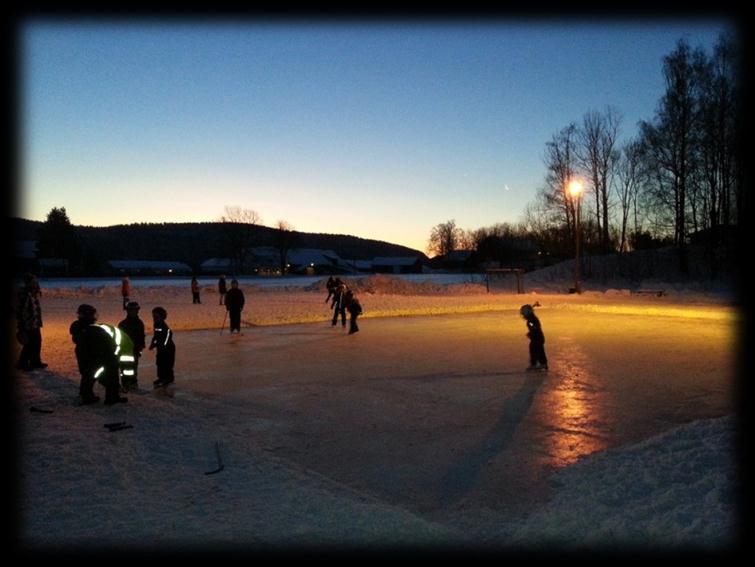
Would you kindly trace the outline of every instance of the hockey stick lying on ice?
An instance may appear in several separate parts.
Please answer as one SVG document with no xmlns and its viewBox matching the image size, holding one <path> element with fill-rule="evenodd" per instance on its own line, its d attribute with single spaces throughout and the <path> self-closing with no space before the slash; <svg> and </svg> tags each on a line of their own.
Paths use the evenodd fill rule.
<svg viewBox="0 0 755 567">
<path fill-rule="evenodd" d="M 219 465 L 218 468 L 212 471 L 205 472 L 205 475 L 209 475 L 217 473 L 223 470 L 224 466 L 220 455 L 219 444 L 217 441 L 215 444 L 215 448 L 218 461 Z"/>
</svg>

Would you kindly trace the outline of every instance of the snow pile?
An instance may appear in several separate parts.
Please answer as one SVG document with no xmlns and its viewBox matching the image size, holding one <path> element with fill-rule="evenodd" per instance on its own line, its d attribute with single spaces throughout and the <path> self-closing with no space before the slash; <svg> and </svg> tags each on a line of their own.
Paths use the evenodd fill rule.
<svg viewBox="0 0 755 567">
<path fill-rule="evenodd" d="M 517 531 L 511 543 L 522 545 L 564 546 L 570 548 L 613 548 L 617 546 L 659 550 L 686 547 L 724 548 L 732 545 L 736 527 L 732 513 L 737 507 L 735 468 L 733 460 L 736 425 L 732 416 L 688 424 L 627 448 L 608 450 L 590 456 L 570 467 L 560 470 L 554 476 L 556 494 L 544 507 L 531 514 Z"/>
</svg>

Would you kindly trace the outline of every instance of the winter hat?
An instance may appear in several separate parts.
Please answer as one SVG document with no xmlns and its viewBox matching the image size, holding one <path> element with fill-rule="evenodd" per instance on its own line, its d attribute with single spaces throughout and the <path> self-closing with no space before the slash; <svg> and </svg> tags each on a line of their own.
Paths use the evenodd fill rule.
<svg viewBox="0 0 755 567">
<path fill-rule="evenodd" d="M 77 315 L 80 317 L 95 319 L 96 317 L 96 308 L 88 304 L 81 304 L 77 310 Z"/>
<path fill-rule="evenodd" d="M 521 306 L 520 311 L 520 315 L 525 316 L 531 315 L 533 313 L 533 309 L 532 305 L 528 304 L 526 304 Z"/>
<path fill-rule="evenodd" d="M 153 308 L 152 313 L 161 315 L 162 318 L 165 319 L 167 318 L 167 311 L 162 307 L 158 306 L 158 307 Z"/>
<path fill-rule="evenodd" d="M 128 310 L 132 309 L 139 310 L 140 308 L 140 304 L 136 301 L 129 301 L 126 306 L 127 311 Z"/>
</svg>

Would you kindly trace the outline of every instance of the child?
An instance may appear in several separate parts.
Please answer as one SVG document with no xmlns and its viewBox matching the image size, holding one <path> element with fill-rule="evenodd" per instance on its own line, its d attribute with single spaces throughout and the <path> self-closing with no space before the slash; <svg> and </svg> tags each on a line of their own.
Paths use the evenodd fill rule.
<svg viewBox="0 0 755 567">
<path fill-rule="evenodd" d="M 89 404 L 96 403 L 100 398 L 94 394 L 94 388 L 95 380 L 91 371 L 92 364 L 87 355 L 85 341 L 84 337 L 91 325 L 95 324 L 97 317 L 96 307 L 86 304 L 82 304 L 78 307 L 77 314 L 77 319 L 69 326 L 69 332 L 75 345 L 75 352 L 78 368 L 81 376 L 79 390 L 79 394 L 82 404 Z"/>
<path fill-rule="evenodd" d="M 119 328 L 126 333 L 133 343 L 133 360 L 130 364 L 126 363 L 122 363 L 122 389 L 125 391 L 133 390 L 134 391 L 138 390 L 138 361 L 145 346 L 145 329 L 143 321 L 139 317 L 139 303 L 135 301 L 131 301 L 126 305 L 127 317 L 118 324 Z"/>
<path fill-rule="evenodd" d="M 349 335 L 359 331 L 357 324 L 357 317 L 363 313 L 361 304 L 355 294 L 349 289 L 345 295 L 346 308 L 350 314 L 350 326 Z"/>
<path fill-rule="evenodd" d="M 548 370 L 548 365 L 544 347 L 545 338 L 541 326 L 540 321 L 534 313 L 533 306 L 525 303 L 520 309 L 521 316 L 526 320 L 528 331 L 527 335 L 530 340 L 529 348 L 530 358 L 530 365 L 526 370 Z"/>
<path fill-rule="evenodd" d="M 191 284 L 191 288 L 193 300 L 193 304 L 201 304 L 200 295 L 200 288 L 196 277 L 192 277 Z"/>
<path fill-rule="evenodd" d="M 172 339 L 172 332 L 166 322 L 167 316 L 167 311 L 163 308 L 158 306 L 152 309 L 154 333 L 149 349 L 150 350 L 157 348 L 156 360 L 157 370 L 157 379 L 152 383 L 156 387 L 161 387 L 174 382 L 175 345 Z"/>
</svg>

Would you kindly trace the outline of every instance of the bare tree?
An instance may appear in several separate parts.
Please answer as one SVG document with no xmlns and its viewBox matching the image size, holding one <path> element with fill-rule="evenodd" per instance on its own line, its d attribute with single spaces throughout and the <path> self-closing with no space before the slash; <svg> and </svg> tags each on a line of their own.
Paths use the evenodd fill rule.
<svg viewBox="0 0 755 567">
<path fill-rule="evenodd" d="M 576 229 L 574 200 L 567 196 L 567 188 L 569 183 L 574 177 L 577 165 L 576 160 L 576 125 L 570 124 L 558 133 L 553 135 L 551 141 L 546 143 L 546 153 L 544 159 L 547 171 L 543 195 L 547 206 L 561 209 L 567 230 L 573 237 Z"/>
<path fill-rule="evenodd" d="M 256 234 L 255 227 L 261 223 L 261 217 L 256 211 L 249 209 L 243 209 L 238 206 L 225 206 L 225 214 L 219 218 L 224 227 L 225 245 L 233 264 L 234 273 L 238 274 L 243 271 L 251 248 L 255 242 Z"/>
<path fill-rule="evenodd" d="M 618 155 L 616 147 L 621 120 L 619 112 L 612 107 L 608 107 L 604 113 L 593 111 L 589 112 L 584 116 L 582 128 L 578 132 L 579 145 L 578 153 L 580 166 L 587 174 L 591 181 L 593 193 L 595 197 L 595 217 L 600 240 L 600 248 L 603 253 L 608 253 L 610 248 L 609 211 L 609 195 Z"/>
<path fill-rule="evenodd" d="M 433 227 L 428 244 L 427 251 L 436 255 L 444 256 L 458 248 L 462 233 L 461 229 L 457 227 L 454 219 L 441 223 Z"/>
<path fill-rule="evenodd" d="M 621 219 L 619 233 L 619 253 L 627 250 L 629 216 L 634 204 L 635 216 L 635 232 L 637 228 L 637 199 L 641 184 L 641 149 L 638 141 L 629 141 L 622 148 L 616 171 L 618 196 L 621 209 Z"/>
</svg>

